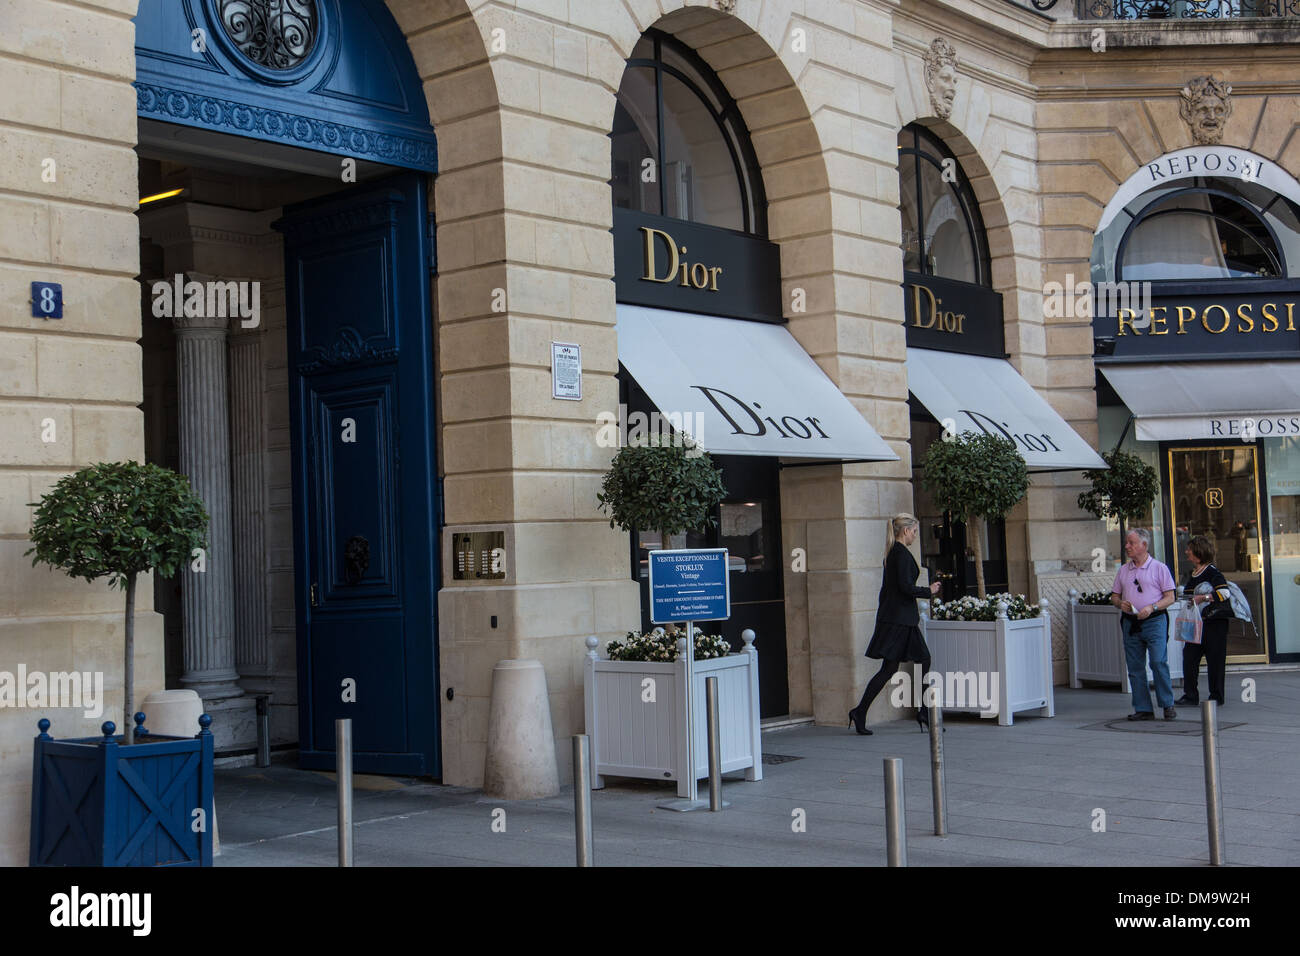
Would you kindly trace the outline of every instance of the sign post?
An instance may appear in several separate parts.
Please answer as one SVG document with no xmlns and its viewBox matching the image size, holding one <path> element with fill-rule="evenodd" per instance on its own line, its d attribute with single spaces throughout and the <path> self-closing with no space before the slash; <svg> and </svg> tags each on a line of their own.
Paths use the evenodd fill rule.
<svg viewBox="0 0 1300 956">
<path fill-rule="evenodd" d="M 698 782 L 695 775 L 694 691 L 694 625 L 696 621 L 725 620 L 730 617 L 729 594 L 728 549 L 690 549 L 653 551 L 649 553 L 649 587 L 652 624 L 684 623 L 686 628 L 685 673 L 685 715 L 686 751 L 687 798 L 664 804 L 661 808 L 683 811 L 705 808 L 709 803 L 698 800 Z"/>
</svg>

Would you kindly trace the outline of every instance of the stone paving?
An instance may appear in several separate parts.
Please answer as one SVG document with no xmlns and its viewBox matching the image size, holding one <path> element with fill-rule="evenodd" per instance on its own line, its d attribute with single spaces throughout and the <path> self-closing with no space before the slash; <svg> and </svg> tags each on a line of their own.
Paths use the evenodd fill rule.
<svg viewBox="0 0 1300 956">
<path fill-rule="evenodd" d="M 944 735 L 949 836 L 933 837 L 927 736 L 910 720 L 877 725 L 869 738 L 841 728 L 802 726 L 763 734 L 769 759 L 760 782 L 745 782 L 741 772 L 724 776 L 725 811 L 678 813 L 657 807 L 676 795 L 669 784 L 613 779 L 592 797 L 596 865 L 619 866 L 883 865 L 886 860 L 882 757 L 903 757 L 909 865 L 918 866 L 1004 865 L 1199 866 L 1209 861 L 1199 709 L 1183 707 L 1174 722 L 1127 723 L 1128 698 L 1111 688 L 1057 689 L 1055 718 L 1019 717 L 1011 728 L 959 714 L 949 717 Z M 482 865 L 572 866 L 575 859 L 571 786 L 552 799 L 506 802 L 487 798 L 479 791 L 402 778 L 358 776 L 354 804 L 356 865 L 451 866 Z M 1242 865 L 1300 865 L 1300 670 L 1239 672 L 1232 670 L 1220 733 L 1227 862 Z M 220 866 L 336 866 L 337 834 L 333 775 L 277 766 L 217 771 Z M 1257 681 L 1256 703 L 1241 703 L 1239 687 L 1246 676 Z M 505 832 L 493 832 L 493 810 L 505 809 Z M 795 810 L 803 810 L 806 832 L 794 832 Z M 1093 832 L 1098 809 L 1105 812 L 1105 832 Z"/>
</svg>

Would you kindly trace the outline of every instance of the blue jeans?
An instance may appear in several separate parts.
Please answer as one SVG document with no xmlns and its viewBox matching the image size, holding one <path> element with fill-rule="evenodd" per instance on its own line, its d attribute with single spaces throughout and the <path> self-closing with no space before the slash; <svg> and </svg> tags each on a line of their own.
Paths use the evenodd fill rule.
<svg viewBox="0 0 1300 956">
<path fill-rule="evenodd" d="M 1146 675 L 1146 658 L 1149 654 L 1157 700 L 1161 708 L 1173 707 L 1173 693 L 1167 658 L 1168 621 L 1166 614 L 1155 614 L 1144 620 L 1122 619 L 1125 652 L 1134 711 L 1149 713 L 1153 711 Z"/>
</svg>

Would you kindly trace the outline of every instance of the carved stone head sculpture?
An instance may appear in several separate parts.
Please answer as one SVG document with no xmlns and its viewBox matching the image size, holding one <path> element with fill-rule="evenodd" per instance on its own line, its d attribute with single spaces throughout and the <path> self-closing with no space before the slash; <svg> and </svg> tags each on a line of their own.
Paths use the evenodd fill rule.
<svg viewBox="0 0 1300 956">
<path fill-rule="evenodd" d="M 940 37 L 935 38 L 924 58 L 924 72 L 926 84 L 930 94 L 932 111 L 941 119 L 947 119 L 951 116 L 957 81 L 957 57 L 955 49 L 948 41 Z"/>
<path fill-rule="evenodd" d="M 1189 126 L 1195 143 L 1199 145 L 1213 145 L 1221 143 L 1227 119 L 1231 115 L 1232 107 L 1230 96 L 1233 88 L 1212 76 L 1202 76 L 1191 80 L 1181 92 L 1180 115 Z"/>
</svg>

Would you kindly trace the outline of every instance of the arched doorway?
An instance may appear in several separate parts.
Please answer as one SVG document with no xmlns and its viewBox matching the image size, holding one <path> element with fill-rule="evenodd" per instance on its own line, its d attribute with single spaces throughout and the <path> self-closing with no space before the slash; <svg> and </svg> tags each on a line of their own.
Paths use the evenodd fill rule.
<svg viewBox="0 0 1300 956">
<path fill-rule="evenodd" d="M 430 286 L 433 262 L 427 179 L 438 163 L 423 90 L 404 37 L 381 0 L 307 0 L 278 4 L 248 0 L 142 0 L 136 20 L 141 196 L 158 195 L 140 213 L 146 304 L 144 335 L 146 455 L 187 473 L 207 504 L 212 522 L 207 554 L 177 582 L 157 582 L 156 605 L 168 619 L 168 685 L 194 688 L 213 715 L 220 750 L 236 755 L 252 746 L 255 697 L 268 698 L 274 743 L 297 747 L 303 767 L 332 768 L 335 717 L 352 717 L 356 768 L 371 772 L 440 775 L 436 598 L 439 560 Z"/>
<path fill-rule="evenodd" d="M 1300 308 L 1300 183 L 1268 157 L 1227 145 L 1206 145 L 1170 152 L 1147 163 L 1117 189 L 1102 215 L 1094 237 L 1091 266 L 1095 295 L 1093 326 L 1101 444 L 1139 455 L 1161 473 L 1161 489 L 1150 515 L 1157 553 L 1182 584 L 1187 578 L 1186 545 L 1200 535 L 1214 544 L 1213 563 L 1244 592 L 1252 620 L 1230 620 L 1226 650 L 1230 664 L 1300 659 L 1300 643 L 1284 624 L 1300 610 L 1300 497 L 1295 492 L 1300 476 L 1300 347 L 1295 320 Z"/>
</svg>

